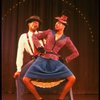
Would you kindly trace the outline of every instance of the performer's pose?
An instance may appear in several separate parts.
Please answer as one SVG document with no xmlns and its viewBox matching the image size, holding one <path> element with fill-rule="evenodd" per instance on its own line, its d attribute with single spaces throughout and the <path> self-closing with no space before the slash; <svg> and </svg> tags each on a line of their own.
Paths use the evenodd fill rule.
<svg viewBox="0 0 100 100">
<path fill-rule="evenodd" d="M 68 63 L 74 59 L 79 56 L 78 50 L 76 48 L 70 38 L 64 35 L 64 30 L 66 26 L 68 17 L 64 15 L 60 16 L 62 17 L 55 17 L 55 18 L 57 21 L 55 25 L 55 31 L 48 29 L 50 30 L 43 31 L 43 32 L 36 35 L 34 33 L 33 37 L 33 41 L 36 47 L 41 54 L 37 58 L 35 61 L 30 67 L 26 73 L 23 79 L 23 81 L 27 87 L 32 93 L 36 98 L 38 100 L 43 100 L 43 99 L 39 94 L 35 87 L 36 86 L 41 87 L 48 88 L 59 85 L 61 83 L 66 80 L 68 80 L 67 81 L 58 99 L 59 100 L 64 100 L 65 97 L 68 92 L 73 85 L 76 79 L 74 75 L 65 64 L 62 63 L 59 58 L 63 57 L 60 55 L 59 51 L 61 51 L 64 46 L 70 50 L 70 54 L 69 55 L 65 57 L 66 62 Z M 43 49 L 41 45 L 39 42 L 40 39 L 46 39 L 46 43 L 44 47 Z M 45 85 L 43 84 L 41 83 L 45 83 Z"/>
<path fill-rule="evenodd" d="M 16 62 L 17 66 L 17 70 L 14 75 L 14 78 L 16 78 L 16 82 L 17 96 L 17 100 L 24 100 L 23 98 L 23 94 L 24 94 L 26 89 L 24 88 L 27 86 L 24 86 L 22 79 L 24 75 L 28 69 L 29 67 L 34 61 L 36 57 L 38 52 L 37 51 L 35 48 L 34 43 L 32 41 L 32 35 L 35 34 L 39 33 L 38 29 L 41 23 L 41 19 L 37 16 L 31 16 L 27 19 L 26 20 L 26 24 L 28 27 L 28 31 L 27 33 L 23 33 L 20 37 L 18 42 L 17 55 Z M 25 62 L 24 64 L 24 60 L 26 60 L 23 58 L 27 58 L 28 62 L 29 63 Z M 25 57 L 25 53 L 27 53 L 27 54 Z M 42 41 L 39 42 L 42 44 Z"/>
</svg>

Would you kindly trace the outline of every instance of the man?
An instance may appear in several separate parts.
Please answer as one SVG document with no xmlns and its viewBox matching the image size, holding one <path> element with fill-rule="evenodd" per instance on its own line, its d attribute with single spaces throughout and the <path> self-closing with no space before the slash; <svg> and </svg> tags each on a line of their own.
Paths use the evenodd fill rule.
<svg viewBox="0 0 100 100">
<path fill-rule="evenodd" d="M 35 35 L 34 33 L 33 37 L 33 41 L 38 50 L 42 53 L 41 54 L 39 57 L 38 56 L 34 63 L 32 63 L 32 64 L 26 73 L 23 79 L 23 81 L 27 87 L 32 93 L 36 98 L 38 100 L 43 100 L 43 99 L 39 94 L 35 87 L 35 85 L 38 86 L 43 85 L 42 82 L 47 82 L 47 84 L 50 83 L 49 85 L 51 86 L 52 83 L 56 82 L 55 86 L 61 83 L 62 81 L 67 80 L 66 84 L 65 84 L 63 89 L 58 99 L 56 100 L 64 100 L 64 99 L 66 95 L 69 91 L 73 85 L 76 79 L 74 75 L 65 64 L 62 63 L 59 58 L 63 56 L 58 52 L 62 50 L 63 46 L 64 47 L 68 48 L 70 50 L 70 54 L 65 56 L 64 60 L 68 63 L 74 59 L 79 56 L 78 50 L 76 48 L 70 38 L 71 37 L 66 37 L 64 34 L 64 30 L 66 26 L 68 17 L 64 15 L 60 16 L 62 17 L 56 17 L 57 21 L 55 25 L 55 29 L 56 31 L 49 30 L 43 31 L 43 33 Z M 42 48 L 43 49 L 40 43 L 39 42 L 40 39 L 46 39 L 46 43 L 44 47 L 45 52 L 41 52 L 40 48 Z M 32 85 L 32 80 L 34 81 Z M 46 85 L 45 85 L 46 87 L 48 86 Z M 40 80 L 40 85 L 39 83 Z"/>
<path fill-rule="evenodd" d="M 16 60 L 17 70 L 14 75 L 14 77 L 16 80 L 17 97 L 17 100 L 23 100 L 23 95 L 25 91 L 25 87 L 22 81 L 22 79 L 24 75 L 28 69 L 30 65 L 34 62 L 34 59 L 33 58 L 37 58 L 36 57 L 38 53 L 34 46 L 34 44 L 32 40 L 32 35 L 34 34 L 38 34 L 39 31 L 38 30 L 41 23 L 41 19 L 37 16 L 32 16 L 27 19 L 26 20 L 26 24 L 28 27 L 28 31 L 27 33 L 23 33 L 20 37 L 18 43 L 17 56 Z M 31 58 L 32 59 L 27 59 L 30 60 L 27 64 L 24 64 L 24 59 L 25 61 L 24 57 L 30 58 L 31 56 Z M 42 41 L 40 41 L 40 42 L 42 46 Z M 27 53 L 27 54 L 25 57 L 25 53 Z M 30 56 L 30 57 L 28 57 L 26 56 Z"/>
</svg>

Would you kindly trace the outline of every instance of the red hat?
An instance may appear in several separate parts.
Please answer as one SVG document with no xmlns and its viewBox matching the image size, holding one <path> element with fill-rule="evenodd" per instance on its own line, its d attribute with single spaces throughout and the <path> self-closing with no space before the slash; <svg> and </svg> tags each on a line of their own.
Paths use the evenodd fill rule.
<svg viewBox="0 0 100 100">
<path fill-rule="evenodd" d="M 56 19 L 62 23 L 66 25 L 67 23 L 67 21 L 68 17 L 64 15 L 60 16 L 62 17 L 55 17 L 55 19 Z"/>
</svg>

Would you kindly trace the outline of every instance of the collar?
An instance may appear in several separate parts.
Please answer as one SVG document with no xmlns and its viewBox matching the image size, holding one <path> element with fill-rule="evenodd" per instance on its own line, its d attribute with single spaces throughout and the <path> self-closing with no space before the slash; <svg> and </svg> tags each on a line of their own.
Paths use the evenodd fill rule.
<svg viewBox="0 0 100 100">
<path fill-rule="evenodd" d="M 29 38 L 30 36 L 31 38 L 33 34 L 37 34 L 39 32 L 35 31 L 34 33 L 30 31 L 28 31 Z"/>
</svg>

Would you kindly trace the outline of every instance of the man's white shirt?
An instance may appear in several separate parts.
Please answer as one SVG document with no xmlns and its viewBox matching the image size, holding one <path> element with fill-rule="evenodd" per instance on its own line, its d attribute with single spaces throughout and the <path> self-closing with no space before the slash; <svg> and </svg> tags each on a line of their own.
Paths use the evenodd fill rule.
<svg viewBox="0 0 100 100">
<path fill-rule="evenodd" d="M 30 47 L 28 43 L 27 34 L 28 34 L 29 39 L 31 47 L 32 47 L 33 53 L 34 51 L 34 45 L 32 39 L 32 37 L 33 33 L 29 31 L 28 33 L 23 33 L 20 37 L 18 42 L 17 55 L 16 61 L 17 71 L 20 72 L 23 65 L 23 61 L 24 53 L 25 49 L 27 53 L 28 52 L 30 55 L 34 55 L 33 54 Z M 36 30 L 34 34 L 38 34 L 38 33 Z M 42 41 L 40 41 L 40 42 L 43 47 Z"/>
</svg>

